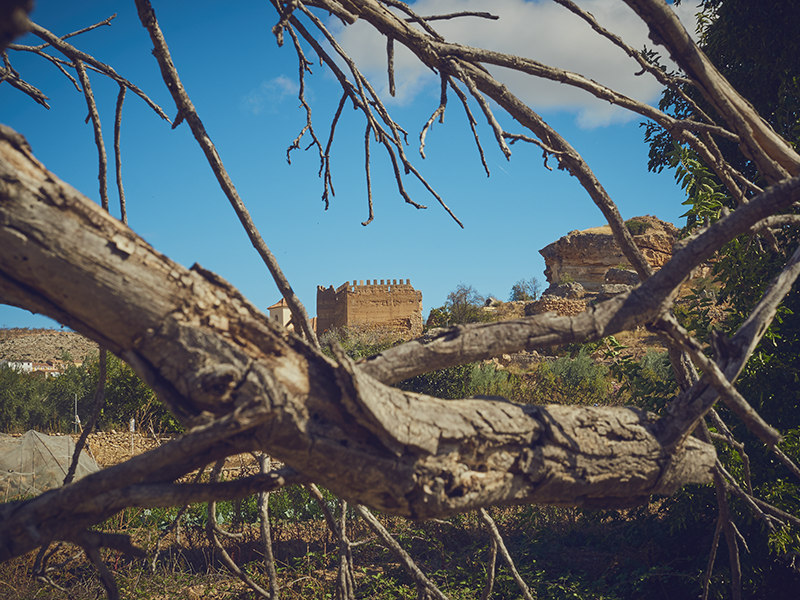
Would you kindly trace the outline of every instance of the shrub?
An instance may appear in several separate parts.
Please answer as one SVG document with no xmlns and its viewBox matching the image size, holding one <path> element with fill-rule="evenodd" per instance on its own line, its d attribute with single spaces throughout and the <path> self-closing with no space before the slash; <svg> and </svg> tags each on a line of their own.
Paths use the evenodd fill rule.
<svg viewBox="0 0 800 600">
<path fill-rule="evenodd" d="M 640 235 L 652 227 L 648 222 L 632 219 L 624 223 L 629 232 L 633 235 Z"/>
<path fill-rule="evenodd" d="M 324 352 L 333 359 L 333 355 L 329 348 L 330 344 L 337 343 L 345 352 L 351 358 L 356 361 L 379 353 L 404 341 L 396 331 L 364 324 L 348 326 L 324 332 L 319 340 Z"/>
<path fill-rule="evenodd" d="M 594 362 L 586 348 L 582 348 L 574 359 L 567 356 L 554 360 L 542 362 L 532 372 L 517 376 L 514 393 L 507 397 L 516 401 L 537 404 L 608 404 L 613 398 L 609 393 L 610 385 L 608 367 Z"/>
</svg>

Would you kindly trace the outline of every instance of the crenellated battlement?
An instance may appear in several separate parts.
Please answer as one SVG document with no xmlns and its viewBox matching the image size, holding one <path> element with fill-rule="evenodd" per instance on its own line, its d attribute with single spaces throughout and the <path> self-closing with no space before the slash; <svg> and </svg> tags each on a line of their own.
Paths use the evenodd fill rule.
<svg viewBox="0 0 800 600">
<path fill-rule="evenodd" d="M 359 324 L 373 325 L 391 328 L 415 336 L 420 335 L 422 331 L 422 294 L 413 288 L 409 279 L 368 279 L 347 281 L 337 288 L 317 286 L 317 333 L 320 334 L 326 330 Z"/>
<path fill-rule="evenodd" d="M 379 284 L 377 279 L 371 280 L 367 279 L 365 284 L 365 280 L 353 280 L 352 283 L 346 282 L 337 288 L 336 291 L 338 293 L 346 289 L 352 292 L 360 292 L 364 291 L 371 292 L 392 292 L 393 290 L 402 289 L 413 288 L 410 283 L 410 279 L 406 279 L 404 284 L 402 279 L 399 280 L 381 279 Z"/>
</svg>

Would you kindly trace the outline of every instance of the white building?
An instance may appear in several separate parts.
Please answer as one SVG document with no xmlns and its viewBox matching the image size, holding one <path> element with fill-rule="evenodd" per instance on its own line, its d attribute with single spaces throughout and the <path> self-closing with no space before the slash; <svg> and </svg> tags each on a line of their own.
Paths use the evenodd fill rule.
<svg viewBox="0 0 800 600">
<path fill-rule="evenodd" d="M 294 327 L 288 327 L 292 317 L 290 308 L 283 297 L 281 300 L 268 308 L 270 320 L 276 321 L 283 326 L 289 328 L 290 330 Z"/>
<path fill-rule="evenodd" d="M 22 361 L 2 359 L 0 362 L 0 367 L 6 366 L 19 372 L 24 373 L 32 373 L 34 369 L 34 363 L 31 361 Z"/>
</svg>

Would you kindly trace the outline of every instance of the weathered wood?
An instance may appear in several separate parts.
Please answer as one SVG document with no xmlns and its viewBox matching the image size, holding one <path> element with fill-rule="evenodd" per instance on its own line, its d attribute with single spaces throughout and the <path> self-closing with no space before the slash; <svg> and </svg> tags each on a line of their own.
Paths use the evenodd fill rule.
<svg viewBox="0 0 800 600">
<path fill-rule="evenodd" d="M 404 392 L 375 381 L 341 356 L 337 365 L 271 322 L 224 280 L 196 266 L 189 270 L 169 260 L 37 162 L 22 138 L 3 126 L 0 139 L 0 300 L 47 313 L 103 344 L 130 363 L 190 430 L 189 434 L 150 453 L 35 500 L 0 508 L 0 557 L 7 558 L 51 539 L 62 539 L 131 502 L 143 502 L 133 487 L 169 481 L 220 456 L 258 448 L 347 499 L 390 513 L 417 518 L 443 516 L 491 504 L 532 502 L 584 506 L 628 506 L 654 493 L 670 493 L 685 483 L 710 481 L 715 455 L 712 447 L 692 439 L 672 454 L 665 453 L 653 433 L 654 418 L 635 408 L 604 407 L 522 406 L 499 400 L 470 399 L 450 401 Z"/>
</svg>

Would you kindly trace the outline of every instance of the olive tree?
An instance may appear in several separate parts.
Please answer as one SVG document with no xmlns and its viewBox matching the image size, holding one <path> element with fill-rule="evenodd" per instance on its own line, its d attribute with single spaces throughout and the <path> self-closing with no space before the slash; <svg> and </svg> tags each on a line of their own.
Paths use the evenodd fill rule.
<svg viewBox="0 0 800 600">
<path fill-rule="evenodd" d="M 0 559 L 9 559 L 55 540 L 70 540 L 95 553 L 100 546 L 131 549 L 127 540 L 88 529 L 126 506 L 163 506 L 240 497 L 294 483 L 319 483 L 351 503 L 418 520 L 501 504 L 530 503 L 591 507 L 627 507 L 691 483 L 716 482 L 722 525 L 732 557 L 738 561 L 736 534 L 725 505 L 730 492 L 745 499 L 759 518 L 799 523 L 798 519 L 752 496 L 718 461 L 704 421 L 720 401 L 797 474 L 797 467 L 776 447 L 781 438 L 733 385 L 798 274 L 800 253 L 785 248 L 785 266 L 734 336 L 713 339 L 714 357 L 677 322 L 670 309 L 681 284 L 733 238 L 748 234 L 776 245 L 775 229 L 798 223 L 790 208 L 800 200 L 800 155 L 764 121 L 703 54 L 664 0 L 624 0 L 649 27 L 651 41 L 680 67 L 681 75 L 670 75 L 569 0 L 554 0 L 631 58 L 642 73 L 679 93 L 683 84 L 694 86 L 716 114 L 698 109 L 679 119 L 578 74 L 551 67 L 534 59 L 450 42 L 436 31 L 436 21 L 464 15 L 417 15 L 412 6 L 397 0 L 274 0 L 276 42 L 292 41 L 302 65 L 308 51 L 319 57 L 341 84 L 342 96 L 330 136 L 345 102 L 362 113 L 369 138 L 384 149 L 396 175 L 399 193 L 413 203 L 402 184 L 405 176 L 417 178 L 448 208 L 407 157 L 404 133 L 369 82 L 328 29 L 323 18 L 328 13 L 345 23 L 366 22 L 385 37 L 389 78 L 392 88 L 394 46 L 402 45 L 441 79 L 441 102 L 420 134 L 422 152 L 426 133 L 452 96 L 471 114 L 475 106 L 503 154 L 514 140 L 537 145 L 545 158 L 570 173 L 604 214 L 623 252 L 643 283 L 572 318 L 548 313 L 511 321 L 460 325 L 429 339 L 408 342 L 356 363 L 334 346 L 335 361 L 322 354 L 304 309 L 254 225 L 181 81 L 149 0 L 136 0 L 139 16 L 152 41 L 161 73 L 178 109 L 176 121 L 190 127 L 224 191 L 291 308 L 299 335 L 287 334 L 216 273 L 177 265 L 38 162 L 21 133 L 0 126 L 0 301 L 48 315 L 101 344 L 133 367 L 186 428 L 186 435 L 157 449 L 43 496 L 0 506 Z M 486 69 L 488 65 L 569 85 L 651 121 L 696 153 L 738 202 L 737 208 L 680 242 L 670 262 L 655 272 L 635 245 L 612 198 L 587 163 L 557 131 Z M 497 399 L 471 398 L 450 401 L 401 391 L 391 385 L 422 373 L 543 346 L 595 340 L 643 325 L 659 333 L 667 343 L 680 390 L 660 417 L 634 408 L 518 405 Z M 4 44 L 27 28 L 51 46 L 84 83 L 88 64 L 143 98 L 145 94 L 106 65 L 5 6 L 2 10 Z M 177 483 L 179 477 L 227 456 L 248 451 L 261 451 L 286 464 L 282 469 L 226 483 Z M 733 141 L 764 180 L 760 186 L 731 166 L 719 151 L 716 140 Z M 520 132 L 506 132 L 494 114 L 500 109 L 512 117 Z M 37 94 L 17 73 L 4 75 L 25 93 Z M 324 145 L 315 138 L 326 178 L 330 166 Z M 92 120 L 100 127 L 88 86 L 83 85 Z M 100 139 L 101 173 L 105 168 L 105 152 Z"/>
</svg>

